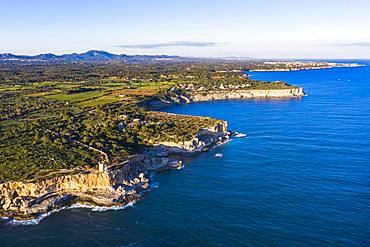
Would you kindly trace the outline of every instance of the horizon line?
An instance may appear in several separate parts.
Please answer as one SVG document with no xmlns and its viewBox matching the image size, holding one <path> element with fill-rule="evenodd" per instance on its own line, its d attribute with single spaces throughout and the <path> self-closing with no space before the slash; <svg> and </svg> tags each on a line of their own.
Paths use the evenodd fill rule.
<svg viewBox="0 0 370 247">
<path fill-rule="evenodd" d="M 370 60 L 370 58 L 357 58 L 353 57 L 347 58 L 329 57 L 325 58 L 305 57 L 278 57 L 270 58 L 264 57 L 242 56 L 233 55 L 227 56 L 199 56 L 187 55 L 165 54 L 149 54 L 127 53 L 114 53 L 103 50 L 97 49 L 93 49 L 83 52 L 79 52 L 81 53 L 76 52 L 56 53 L 51 52 L 39 53 L 18 54 L 10 52 L 0 52 L 0 55 L 4 55 L 6 54 L 18 56 L 27 56 L 31 57 L 41 55 L 50 54 L 58 56 L 70 54 L 82 54 L 93 51 L 104 52 L 114 55 L 140 56 L 174 56 L 182 58 L 203 59 L 229 59 L 262 60 Z"/>
</svg>

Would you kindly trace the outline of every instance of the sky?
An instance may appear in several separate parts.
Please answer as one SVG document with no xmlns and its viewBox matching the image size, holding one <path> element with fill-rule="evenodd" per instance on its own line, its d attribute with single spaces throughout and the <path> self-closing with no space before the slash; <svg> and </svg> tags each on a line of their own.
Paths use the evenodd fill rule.
<svg viewBox="0 0 370 247">
<path fill-rule="evenodd" d="M 78 53 L 90 50 L 103 50 L 118 54 L 162 54 L 201 57 L 240 57 L 263 58 L 315 58 L 319 59 L 336 58 L 355 58 L 370 59 L 370 0 L 198 0 L 44 0 L 0 0 L 0 53 L 8 53 L 32 55 L 42 53 Z"/>
</svg>

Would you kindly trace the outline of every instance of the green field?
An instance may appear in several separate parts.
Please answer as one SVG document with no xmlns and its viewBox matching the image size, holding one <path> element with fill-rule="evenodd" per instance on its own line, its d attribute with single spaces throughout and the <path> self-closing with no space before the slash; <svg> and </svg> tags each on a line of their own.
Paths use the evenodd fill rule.
<svg viewBox="0 0 370 247">
<path fill-rule="evenodd" d="M 102 152 L 109 156 L 110 162 L 114 164 L 119 163 L 129 155 L 141 153 L 145 148 L 165 141 L 172 142 L 180 142 L 189 140 L 196 135 L 199 129 L 215 125 L 219 120 L 210 118 L 175 115 L 149 111 L 144 107 L 159 100 L 170 102 L 200 90 L 205 94 L 219 89 L 221 84 L 237 86 L 248 84 L 248 89 L 277 89 L 294 87 L 281 82 L 265 83 L 253 80 L 239 73 L 216 73 L 220 70 L 225 71 L 240 68 L 240 64 L 215 63 L 173 64 L 96 64 L 72 64 L 32 65 L 26 64 L 13 65 L 6 69 L 0 70 L 0 182 L 12 180 L 32 180 L 74 172 L 82 167 L 96 167 L 97 163 L 102 160 Z"/>
<path fill-rule="evenodd" d="M 74 93 L 75 94 L 62 93 L 54 94 L 45 96 L 45 98 L 55 100 L 61 101 L 76 102 L 80 102 L 103 96 L 105 93 L 101 91 L 90 91 L 92 92 Z"/>
<path fill-rule="evenodd" d="M 104 105 L 121 101 L 123 99 L 116 96 L 109 95 L 105 95 L 98 98 L 96 98 L 89 100 L 84 101 L 79 103 L 80 106 L 85 107 L 94 107 Z"/>
</svg>

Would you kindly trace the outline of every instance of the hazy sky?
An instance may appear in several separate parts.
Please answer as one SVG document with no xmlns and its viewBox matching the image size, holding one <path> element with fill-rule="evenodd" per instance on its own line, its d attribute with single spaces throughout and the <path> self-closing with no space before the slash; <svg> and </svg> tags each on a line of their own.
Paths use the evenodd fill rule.
<svg viewBox="0 0 370 247">
<path fill-rule="evenodd" d="M 84 52 L 91 49 L 105 50 L 114 53 L 137 54 L 171 54 L 191 56 L 239 56 L 273 58 L 370 58 L 370 0 L 207 0 L 39 0 L 0 0 L 0 53 L 9 52 L 19 54 L 56 53 Z"/>
</svg>

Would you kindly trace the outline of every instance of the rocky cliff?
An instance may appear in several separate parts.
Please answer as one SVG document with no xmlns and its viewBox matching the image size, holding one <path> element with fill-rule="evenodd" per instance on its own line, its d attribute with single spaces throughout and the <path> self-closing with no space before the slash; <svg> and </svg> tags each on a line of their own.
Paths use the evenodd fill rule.
<svg viewBox="0 0 370 247">
<path fill-rule="evenodd" d="M 274 98 L 295 98 L 304 96 L 304 89 L 299 87 L 295 87 L 282 89 L 267 89 L 263 90 L 245 89 L 238 89 L 216 90 L 195 90 L 184 92 L 174 87 L 168 91 L 171 93 L 165 96 L 166 97 L 152 99 L 152 100 L 141 102 L 139 105 L 146 107 L 146 108 L 156 110 L 167 107 L 174 104 L 183 104 L 192 102 L 207 101 L 217 100 L 238 99 L 251 99 Z"/>
<path fill-rule="evenodd" d="M 179 142 L 160 142 L 149 148 L 147 152 L 148 154 L 155 155 L 166 156 L 170 154 L 178 154 L 187 155 L 208 150 L 211 147 L 215 145 L 220 144 L 226 141 L 230 138 L 230 134 L 227 130 L 227 122 L 220 120 L 219 123 L 214 126 L 211 126 L 208 128 L 201 129 L 191 140 Z"/>
<path fill-rule="evenodd" d="M 9 182 L 0 184 L 0 216 L 21 219 L 26 219 L 35 218 L 42 214 L 78 203 L 100 206 L 122 206 L 137 200 L 141 197 L 142 192 L 150 189 L 148 172 L 182 168 L 182 162 L 171 158 L 156 156 L 167 156 L 170 154 L 190 154 L 203 151 L 212 146 L 225 141 L 229 138 L 229 132 L 227 132 L 227 122 L 221 120 L 214 126 L 210 126 L 201 130 L 190 140 L 178 143 L 166 142 L 157 143 L 156 145 L 149 149 L 146 155 L 139 155 L 131 156 L 121 164 L 106 166 L 103 173 L 94 169 L 81 171 L 79 174 L 56 177 L 39 182 Z"/>
<path fill-rule="evenodd" d="M 151 171 L 174 169 L 181 167 L 182 163 L 174 159 L 166 158 L 154 158 L 143 155 L 130 156 L 126 161 L 114 167 L 108 167 L 105 173 L 99 173 L 94 170 L 87 170 L 80 174 L 57 177 L 39 182 L 9 182 L 0 184 L 0 216 L 21 219 L 25 219 L 36 218 L 41 214 L 45 213 L 78 203 L 88 204 L 102 206 L 121 206 L 136 200 L 141 197 L 141 193 L 149 188 L 149 178 L 148 173 Z"/>
<path fill-rule="evenodd" d="M 159 157 L 157 156 L 167 156 L 171 154 L 191 154 L 207 150 L 214 145 L 222 143 L 229 139 L 230 134 L 227 130 L 227 122 L 220 120 L 216 125 L 201 129 L 192 139 L 180 142 L 159 142 L 150 147 L 144 155 L 131 156 L 123 163 L 113 166 L 106 167 L 105 172 L 100 173 L 96 170 L 85 170 L 78 174 L 57 177 L 39 182 L 9 182 L 0 184 L 0 216 L 21 219 L 35 218 L 42 214 L 78 203 L 89 204 L 101 206 L 121 206 L 136 200 L 141 196 L 142 192 L 149 189 L 149 179 L 148 172 L 153 171 L 175 169 L 182 166 L 181 162 L 174 159 Z M 296 88 L 269 90 L 224 90 L 202 92 L 196 91 L 185 93 L 174 88 L 169 96 L 159 99 L 155 99 L 145 103 L 155 109 L 174 103 L 188 103 L 192 101 L 202 101 L 232 99 L 300 97 L 304 95 L 302 88 Z"/>
<path fill-rule="evenodd" d="M 282 89 L 260 90 L 239 90 L 217 91 L 199 92 L 195 92 L 191 94 L 191 101 L 209 101 L 214 100 L 237 99 L 243 99 L 266 98 L 284 98 L 299 97 L 304 96 L 303 88 L 290 88 L 286 89 Z"/>
</svg>

